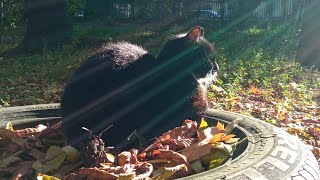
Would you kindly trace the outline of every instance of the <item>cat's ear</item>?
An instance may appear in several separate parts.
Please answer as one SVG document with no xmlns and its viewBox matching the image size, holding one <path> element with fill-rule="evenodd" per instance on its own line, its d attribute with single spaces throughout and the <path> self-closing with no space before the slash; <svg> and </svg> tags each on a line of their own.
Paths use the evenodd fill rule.
<svg viewBox="0 0 320 180">
<path fill-rule="evenodd" d="M 190 41 L 195 42 L 201 37 L 204 35 L 204 28 L 200 27 L 201 26 L 197 26 L 195 27 L 194 27 L 188 32 L 186 36 Z"/>
</svg>

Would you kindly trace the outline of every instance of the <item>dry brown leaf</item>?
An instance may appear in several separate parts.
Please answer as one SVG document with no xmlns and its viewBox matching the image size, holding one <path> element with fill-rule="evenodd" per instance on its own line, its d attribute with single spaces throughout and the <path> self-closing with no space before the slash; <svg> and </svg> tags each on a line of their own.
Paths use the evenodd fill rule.
<svg viewBox="0 0 320 180">
<path fill-rule="evenodd" d="M 152 164 L 151 164 L 147 162 L 143 162 L 139 164 L 137 164 L 135 168 L 137 172 L 139 172 L 139 174 L 137 173 L 135 174 L 138 174 L 134 179 L 138 180 L 139 179 L 148 179 L 152 173 L 153 172 L 153 168 Z"/>
<path fill-rule="evenodd" d="M 32 148 L 31 148 L 29 149 L 28 150 L 28 154 L 32 156 L 34 158 L 38 160 L 43 160 L 44 159 L 46 154 L 36 149 Z"/>
<path fill-rule="evenodd" d="M 35 137 L 39 138 L 44 137 L 53 136 L 60 133 L 57 130 L 61 129 L 62 123 L 63 122 L 60 122 L 54 125 L 55 126 L 48 127 L 40 132 L 41 133 L 36 134 Z"/>
<path fill-rule="evenodd" d="M 124 151 L 119 154 L 118 155 L 118 165 L 121 166 L 122 166 L 127 163 L 131 161 L 132 157 L 131 152 L 127 151 Z"/>
<path fill-rule="evenodd" d="M 27 128 L 13 131 L 16 133 L 21 137 L 25 137 L 34 135 L 41 132 L 42 131 L 48 127 L 42 124 L 37 125 L 35 128 Z"/>
<path fill-rule="evenodd" d="M 105 171 L 106 170 L 101 170 L 97 168 L 80 168 L 78 173 L 77 176 L 82 176 L 84 175 L 91 178 L 95 180 L 117 180 L 118 178 L 118 176 L 113 174 L 111 174 Z"/>
<path fill-rule="evenodd" d="M 198 132 L 198 137 L 199 141 L 201 141 L 209 138 L 209 139 L 213 137 L 213 135 L 214 135 L 220 132 L 217 127 L 207 127 L 209 128 L 205 128 L 204 130 Z"/>
<path fill-rule="evenodd" d="M 208 144 L 208 140 L 205 140 L 198 143 L 196 143 L 188 147 L 183 150 L 182 150 L 181 154 L 185 156 L 186 157 L 188 162 L 190 162 L 196 160 L 205 155 L 210 153 L 212 148 L 212 145 L 210 144 Z"/>
<path fill-rule="evenodd" d="M 20 164 L 15 164 L 15 165 L 8 168 L 0 168 L 0 179 L 7 177 L 11 177 L 12 179 L 16 179 L 20 178 L 25 179 L 32 177 L 33 177 L 34 171 L 31 166 L 34 161 L 25 161 L 23 162 L 18 163 Z"/>
<path fill-rule="evenodd" d="M 172 150 L 177 151 L 181 150 L 189 146 L 197 141 L 193 136 L 196 134 L 197 130 L 197 121 L 185 120 L 182 126 L 180 127 L 175 128 L 165 133 L 158 138 L 156 138 L 156 141 L 147 147 L 143 152 L 151 151 L 157 149 L 168 149 Z"/>
<path fill-rule="evenodd" d="M 165 133 L 161 136 L 159 137 L 160 141 L 162 139 L 166 140 L 165 139 L 171 138 L 169 139 L 186 138 L 190 138 L 194 136 L 197 131 L 197 122 L 195 121 L 189 120 L 185 120 L 182 126 L 175 128 Z"/>
<path fill-rule="evenodd" d="M 6 129 L 0 128 L 0 137 L 3 141 L 16 143 L 17 144 L 23 148 L 27 147 L 26 146 L 26 145 L 25 141 L 14 132 Z"/>
<path fill-rule="evenodd" d="M 14 164 L 22 161 L 22 159 L 18 157 L 12 156 L 10 157 L 9 157 L 1 161 L 3 162 L 0 163 L 0 167 L 3 168 L 7 168 Z"/>
<path fill-rule="evenodd" d="M 0 139 L 0 152 L 1 154 L 0 159 L 0 163 L 2 159 L 12 155 L 13 154 L 21 152 L 19 151 L 23 151 L 25 150 L 21 150 L 21 146 L 17 145 L 19 144 L 13 143 L 9 143 L 11 144 L 5 143 L 3 141 L 3 145 L 1 142 L 2 142 Z"/>
<path fill-rule="evenodd" d="M 187 164 L 185 165 L 189 166 L 189 164 L 185 156 L 177 152 L 170 150 L 158 149 L 160 150 L 156 150 L 157 152 L 158 153 L 154 153 L 154 157 L 155 159 L 159 158 L 160 159 L 164 159 L 174 161 L 180 164 Z"/>
</svg>

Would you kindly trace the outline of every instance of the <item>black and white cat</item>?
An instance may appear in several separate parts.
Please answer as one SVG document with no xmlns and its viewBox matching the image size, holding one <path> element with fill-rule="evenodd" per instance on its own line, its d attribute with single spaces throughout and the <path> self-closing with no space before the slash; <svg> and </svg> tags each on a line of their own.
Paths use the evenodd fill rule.
<svg viewBox="0 0 320 180">
<path fill-rule="evenodd" d="M 107 43 L 94 52 L 76 71 L 71 80 L 66 87 L 61 104 L 63 119 L 63 127 L 70 144 L 79 145 L 87 133 L 81 128 L 85 127 L 97 134 L 112 124 L 114 126 L 103 134 L 103 138 L 108 146 L 115 146 L 120 149 L 128 145 L 127 137 L 135 130 L 141 135 L 147 138 L 153 138 L 177 126 L 181 125 L 184 119 L 190 119 L 197 120 L 198 114 L 207 109 L 206 90 L 197 80 L 215 72 L 219 69 L 215 59 L 215 50 L 214 45 L 208 42 L 204 37 L 204 28 L 197 26 L 186 33 L 173 36 L 166 42 L 158 57 L 154 57 L 141 47 L 127 42 Z"/>
</svg>

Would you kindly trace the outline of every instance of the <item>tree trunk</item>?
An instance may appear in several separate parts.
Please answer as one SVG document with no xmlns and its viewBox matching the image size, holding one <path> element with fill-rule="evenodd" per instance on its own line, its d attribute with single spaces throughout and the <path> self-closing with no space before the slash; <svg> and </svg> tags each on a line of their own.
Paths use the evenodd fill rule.
<svg viewBox="0 0 320 180">
<path fill-rule="evenodd" d="M 70 28 L 67 17 L 66 6 L 66 0 L 25 0 L 25 14 L 27 21 L 27 31 L 25 36 L 20 46 L 25 50 L 32 52 L 38 51 L 44 48 L 53 49 L 61 45 L 66 42 L 69 38 L 70 34 Z"/>
<path fill-rule="evenodd" d="M 88 14 L 90 18 L 104 20 L 111 15 L 112 2 L 114 1 L 110 0 L 88 0 L 88 4 L 89 14 Z"/>
<path fill-rule="evenodd" d="M 306 6 L 303 19 L 302 29 L 300 37 L 299 47 L 297 53 L 297 58 L 299 62 L 303 65 L 311 67 L 312 66 L 320 67 L 320 23 L 319 19 L 320 15 L 320 1 L 318 0 L 308 0 Z"/>
</svg>

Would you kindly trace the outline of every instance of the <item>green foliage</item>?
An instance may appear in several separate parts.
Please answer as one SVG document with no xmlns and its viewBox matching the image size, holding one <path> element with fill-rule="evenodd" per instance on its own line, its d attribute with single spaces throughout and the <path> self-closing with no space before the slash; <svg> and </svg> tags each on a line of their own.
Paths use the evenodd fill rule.
<svg viewBox="0 0 320 180">
<path fill-rule="evenodd" d="M 67 3 L 67 12 L 69 16 L 73 16 L 78 14 L 81 13 L 85 13 L 87 6 L 87 1 L 89 0 L 68 0 Z"/>
<path fill-rule="evenodd" d="M 182 24 L 170 24 L 170 26 L 157 23 L 144 25 L 136 24 L 119 25 L 112 27 L 102 23 L 87 23 L 83 22 L 74 24 L 72 42 L 68 45 L 64 46 L 60 51 L 54 52 L 43 49 L 42 53 L 33 55 L 24 55 L 20 57 L 0 59 L 0 66 L 4 68 L 0 73 L 0 97 L 13 105 L 32 104 L 52 102 L 58 102 L 63 90 L 64 84 L 71 76 L 72 73 L 90 53 L 100 44 L 104 42 L 124 40 L 141 45 L 151 53 L 156 56 L 167 38 L 174 34 L 186 31 L 191 27 L 199 24 L 196 22 L 189 21 Z M 205 36 L 210 40 L 214 40 L 217 48 L 218 56 L 217 60 L 221 69 L 219 73 L 219 85 L 225 89 L 228 98 L 237 97 L 239 92 L 245 88 L 249 88 L 253 83 L 260 87 L 272 89 L 273 88 L 282 88 L 285 92 L 289 87 L 289 83 L 296 82 L 301 89 L 316 89 L 320 87 L 317 77 L 317 71 L 304 68 L 290 57 L 290 53 L 295 51 L 296 34 L 278 26 L 271 25 L 265 26 L 254 26 L 241 29 L 231 29 L 222 33 L 217 36 L 217 32 L 213 23 L 203 24 L 205 31 Z M 213 99 L 215 94 L 209 94 Z M 16 32 L 22 37 L 20 32 Z"/>
<path fill-rule="evenodd" d="M 16 23 L 21 19 L 23 12 L 23 0 L 0 0 L 0 37 L 3 36 L 3 33 L 8 30 L 13 29 L 16 27 Z"/>
</svg>

